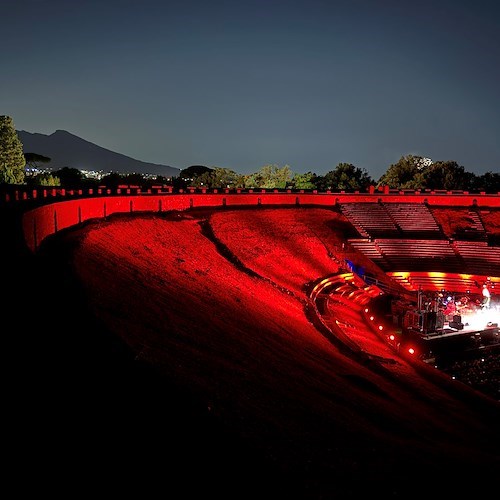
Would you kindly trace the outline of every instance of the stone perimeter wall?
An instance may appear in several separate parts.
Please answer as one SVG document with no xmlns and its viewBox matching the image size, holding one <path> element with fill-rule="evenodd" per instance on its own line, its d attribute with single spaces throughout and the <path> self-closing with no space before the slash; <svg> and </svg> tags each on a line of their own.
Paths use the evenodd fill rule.
<svg viewBox="0 0 500 500">
<path fill-rule="evenodd" d="M 252 190 L 236 192 L 228 190 L 203 192 L 192 189 L 185 192 L 174 193 L 170 191 L 160 194 L 129 194 L 130 190 L 110 196 L 108 192 L 95 196 L 86 197 L 79 193 L 77 198 L 67 199 L 65 193 L 60 201 L 50 203 L 50 198 L 43 198 L 48 202 L 23 213 L 22 222 L 24 237 L 28 248 L 35 252 L 45 238 L 59 231 L 92 219 L 104 218 L 117 213 L 154 212 L 180 211 L 192 208 L 259 206 L 317 206 L 332 207 L 338 204 L 359 202 L 366 203 L 407 203 L 426 204 L 430 206 L 481 207 L 500 208 L 500 195 L 472 194 L 464 192 L 399 192 L 395 193 L 389 191 L 362 193 L 325 193 L 309 192 Z"/>
</svg>

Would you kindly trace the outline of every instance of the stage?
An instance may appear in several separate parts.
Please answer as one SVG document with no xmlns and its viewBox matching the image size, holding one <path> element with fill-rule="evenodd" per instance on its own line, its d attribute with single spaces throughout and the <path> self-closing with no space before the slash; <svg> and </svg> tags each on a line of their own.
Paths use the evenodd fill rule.
<svg viewBox="0 0 500 500">
<path fill-rule="evenodd" d="M 500 345 L 499 310 L 481 311 L 477 314 L 463 317 L 455 314 L 449 321 L 443 314 L 429 312 L 407 311 L 401 336 L 401 345 L 407 347 L 414 345 L 422 359 L 431 359 L 435 357 L 452 356 L 462 352 L 486 348 L 491 346 Z"/>
</svg>

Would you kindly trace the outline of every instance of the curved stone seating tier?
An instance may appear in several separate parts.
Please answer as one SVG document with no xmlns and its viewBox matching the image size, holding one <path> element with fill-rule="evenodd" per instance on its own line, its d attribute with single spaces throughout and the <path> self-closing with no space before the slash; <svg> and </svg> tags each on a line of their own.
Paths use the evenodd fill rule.
<svg viewBox="0 0 500 500">
<path fill-rule="evenodd" d="M 383 257 L 380 261 L 382 266 L 393 268 L 385 270 L 417 270 L 437 271 L 467 274 L 475 274 L 489 276 L 500 276 L 500 247 L 489 246 L 486 242 L 474 241 L 455 241 L 451 242 L 444 240 L 383 240 L 379 239 L 374 242 Z"/>
<path fill-rule="evenodd" d="M 388 272 L 387 275 L 410 291 L 415 292 L 420 289 L 428 291 L 439 291 L 444 290 L 467 294 L 480 295 L 482 284 L 488 281 L 494 289 L 500 290 L 500 277 L 482 275 L 478 274 L 465 274 L 449 273 L 427 272 L 411 272 L 396 271 L 392 272 Z"/>
<path fill-rule="evenodd" d="M 419 240 L 415 239 L 409 240 L 381 239 L 377 239 L 375 243 L 391 268 L 386 270 L 421 270 L 451 272 L 460 272 L 463 268 L 462 262 L 456 254 L 448 240 Z"/>
<path fill-rule="evenodd" d="M 486 242 L 478 241 L 454 241 L 452 244 L 462 258 L 465 264 L 465 269 L 468 272 L 485 275 L 500 276 L 500 247 L 489 246 Z"/>
</svg>

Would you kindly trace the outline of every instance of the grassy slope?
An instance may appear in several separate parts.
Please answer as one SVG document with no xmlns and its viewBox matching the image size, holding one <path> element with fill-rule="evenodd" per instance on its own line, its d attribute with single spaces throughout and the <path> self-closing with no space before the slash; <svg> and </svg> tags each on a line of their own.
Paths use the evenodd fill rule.
<svg viewBox="0 0 500 500">
<path fill-rule="evenodd" d="M 454 231 L 468 229 L 473 227 L 473 222 L 467 210 L 448 207 L 433 207 L 432 210 L 433 215 L 442 228 L 447 237 L 454 237 Z M 483 223 L 487 232 L 492 236 L 497 237 L 500 233 L 500 210 L 496 209 L 488 209 L 484 208 L 479 211 Z"/>
<path fill-rule="evenodd" d="M 398 360 L 401 370 L 384 375 L 345 356 L 309 323 L 304 312 L 304 283 L 337 270 L 339 265 L 328 253 L 334 246 L 335 217 L 329 210 L 224 211 L 216 213 L 210 222 L 213 233 L 253 275 L 246 273 L 220 253 L 202 227 L 210 217 L 193 213 L 162 217 L 119 218 L 89 226 L 67 235 L 71 266 L 98 327 L 88 340 L 94 342 L 85 352 L 94 360 L 101 330 L 124 340 L 133 352 L 126 374 L 139 367 L 154 368 L 154 375 L 144 377 L 148 387 L 137 385 L 134 373 L 128 379 L 130 394 L 118 380 L 106 386 L 112 400 L 115 387 L 123 392 L 112 418 L 104 420 L 113 429 L 113 419 L 124 419 L 123 440 L 129 442 L 132 435 L 134 455 L 119 448 L 132 464 L 139 465 L 136 449 L 146 461 L 158 443 L 164 451 L 156 465 L 163 464 L 163 475 L 149 478 L 173 483 L 187 465 L 195 478 L 207 471 L 211 479 L 204 479 L 205 490 L 221 497 L 253 496 L 264 489 L 277 495 L 294 493 L 299 498 L 348 498 L 366 489 L 408 499 L 408 483 L 413 493 L 427 491 L 429 479 L 435 478 L 437 490 L 458 492 L 478 482 L 468 474 L 473 468 L 485 470 L 480 488 L 488 486 L 490 474 L 498 465 L 498 405 L 460 386 L 451 391 L 439 376 L 431 380 L 406 367 L 404 360 Z M 162 463 L 168 456 L 179 462 L 173 469 Z M 84 400 L 92 407 L 98 401 L 89 394 Z M 103 404 L 103 411 L 113 409 L 111 404 Z M 85 332 L 78 339 L 85 344 Z M 82 366 L 86 358 L 80 353 Z"/>
</svg>

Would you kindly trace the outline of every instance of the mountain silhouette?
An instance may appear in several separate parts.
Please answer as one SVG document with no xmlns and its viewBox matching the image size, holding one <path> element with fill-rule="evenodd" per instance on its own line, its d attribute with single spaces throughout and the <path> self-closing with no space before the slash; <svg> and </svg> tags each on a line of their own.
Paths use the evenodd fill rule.
<svg viewBox="0 0 500 500">
<path fill-rule="evenodd" d="M 144 162 L 104 148 L 83 139 L 64 130 L 57 130 L 49 135 L 24 131 L 16 131 L 23 146 L 24 153 L 34 153 L 45 156 L 52 160 L 46 165 L 54 170 L 65 167 L 69 167 L 84 170 L 93 170 L 106 172 L 150 174 L 170 177 L 179 175 L 180 169 L 160 164 Z"/>
</svg>

